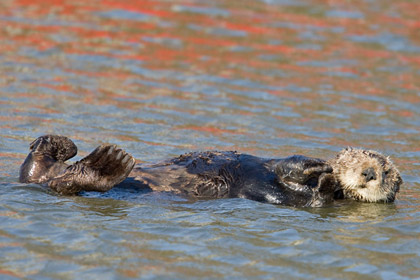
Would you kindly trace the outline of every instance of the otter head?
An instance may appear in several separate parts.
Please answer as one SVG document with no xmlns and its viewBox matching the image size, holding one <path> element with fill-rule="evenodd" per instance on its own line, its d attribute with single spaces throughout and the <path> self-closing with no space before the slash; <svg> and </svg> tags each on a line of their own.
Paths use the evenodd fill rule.
<svg viewBox="0 0 420 280">
<path fill-rule="evenodd" d="M 397 169 L 390 160 L 390 159 L 375 151 L 352 148 L 346 148 L 337 154 L 336 158 L 329 161 L 329 163 L 333 168 L 333 173 L 338 183 L 338 187 L 337 191 L 342 197 L 367 202 L 393 202 L 398 191 L 403 181 Z"/>
</svg>

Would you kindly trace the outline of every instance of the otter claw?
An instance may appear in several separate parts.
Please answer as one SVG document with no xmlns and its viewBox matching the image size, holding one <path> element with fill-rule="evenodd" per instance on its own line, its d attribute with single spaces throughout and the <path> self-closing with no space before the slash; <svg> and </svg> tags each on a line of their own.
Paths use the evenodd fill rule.
<svg viewBox="0 0 420 280">
<path fill-rule="evenodd" d="M 124 164 L 126 164 L 129 160 L 131 157 L 129 154 L 126 154 L 122 160 L 121 162 Z M 121 158 L 121 155 L 120 156 Z"/>
<path fill-rule="evenodd" d="M 114 145 L 110 145 L 112 146 L 105 146 L 105 148 L 109 147 L 109 149 L 107 153 L 109 155 L 110 155 L 115 151 L 113 150 L 117 147 Z"/>
<path fill-rule="evenodd" d="M 119 151 L 116 156 L 116 160 L 120 160 L 123 154 L 122 150 L 119 150 Z"/>
</svg>

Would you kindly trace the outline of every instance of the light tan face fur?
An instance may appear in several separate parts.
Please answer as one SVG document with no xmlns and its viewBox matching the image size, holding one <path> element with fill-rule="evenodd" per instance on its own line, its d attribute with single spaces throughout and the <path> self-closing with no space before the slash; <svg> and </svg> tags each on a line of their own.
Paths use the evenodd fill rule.
<svg viewBox="0 0 420 280">
<path fill-rule="evenodd" d="M 343 149 L 334 159 L 328 161 L 333 168 L 333 173 L 337 180 L 345 198 L 369 202 L 393 202 L 396 194 L 399 190 L 399 186 L 403 183 L 398 170 L 388 158 L 379 153 L 374 151 L 351 148 Z"/>
</svg>

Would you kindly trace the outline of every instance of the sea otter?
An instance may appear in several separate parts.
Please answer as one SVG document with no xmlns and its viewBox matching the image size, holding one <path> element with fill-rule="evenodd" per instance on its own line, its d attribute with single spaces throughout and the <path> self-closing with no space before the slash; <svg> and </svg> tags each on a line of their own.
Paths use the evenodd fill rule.
<svg viewBox="0 0 420 280">
<path fill-rule="evenodd" d="M 157 164 L 135 166 L 135 161 L 131 155 L 113 145 L 101 145 L 86 157 L 72 165 L 63 163 L 77 153 L 77 148 L 71 140 L 64 136 L 46 135 L 38 138 L 30 144 L 30 152 L 21 167 L 19 180 L 23 182 L 45 184 L 60 194 L 70 195 L 85 191 L 107 191 L 129 177 L 125 182 L 151 188 L 156 191 L 170 191 L 198 198 L 225 198 L 240 197 L 279 205 L 317 207 L 326 205 L 332 202 L 334 198 L 345 198 L 370 202 L 393 202 L 402 182 L 398 171 L 389 159 L 376 152 L 350 148 L 342 151 L 335 158 L 328 161 L 297 155 L 279 159 L 266 159 L 236 152 L 225 151 L 221 152 L 213 151 L 189 153 Z"/>
</svg>

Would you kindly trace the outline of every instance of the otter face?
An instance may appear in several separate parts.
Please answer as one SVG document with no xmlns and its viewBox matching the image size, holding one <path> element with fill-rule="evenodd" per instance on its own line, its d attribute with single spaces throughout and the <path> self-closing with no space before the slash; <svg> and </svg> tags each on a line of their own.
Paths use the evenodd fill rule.
<svg viewBox="0 0 420 280">
<path fill-rule="evenodd" d="M 368 202 L 393 202 L 401 184 L 403 182 L 398 170 L 388 158 L 379 153 L 374 151 L 351 148 L 343 149 L 335 158 L 329 161 L 333 169 L 333 173 L 345 198 Z"/>
</svg>

